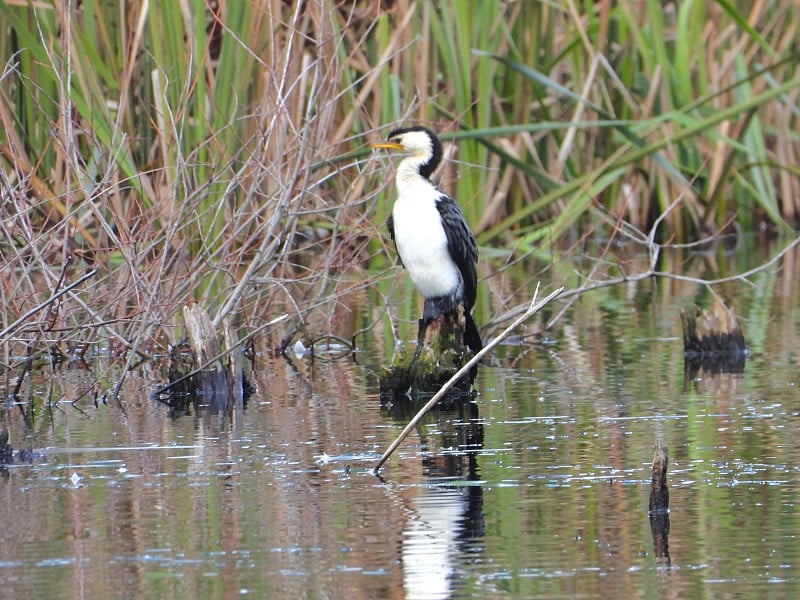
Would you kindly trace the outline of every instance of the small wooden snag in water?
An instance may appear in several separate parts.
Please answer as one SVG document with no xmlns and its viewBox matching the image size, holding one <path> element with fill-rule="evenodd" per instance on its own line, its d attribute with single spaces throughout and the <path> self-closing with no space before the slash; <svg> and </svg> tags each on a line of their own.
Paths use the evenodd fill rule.
<svg viewBox="0 0 800 600">
<path fill-rule="evenodd" d="M 683 332 L 684 352 L 688 354 L 731 353 L 743 353 L 746 349 L 742 330 L 733 310 L 728 308 L 720 301 L 716 301 L 710 309 L 701 309 L 695 305 L 691 311 L 681 311 L 681 319 Z"/>
<path fill-rule="evenodd" d="M 691 373 L 695 373 L 701 368 L 710 372 L 741 372 L 744 367 L 747 350 L 742 329 L 733 310 L 727 307 L 719 300 L 715 300 L 710 308 L 701 310 L 697 305 L 687 311 L 681 310 L 681 319 L 686 370 Z"/>
<path fill-rule="evenodd" d="M 226 348 L 223 352 L 214 326 L 206 311 L 199 304 L 183 307 L 187 335 L 192 354 L 193 369 L 185 373 L 184 366 L 175 356 L 171 362 L 169 371 L 170 383 L 154 392 L 154 396 L 177 410 L 186 411 L 193 405 L 200 407 L 210 407 L 213 412 L 231 411 L 234 407 L 243 405 L 245 389 L 248 385 L 241 358 L 237 352 L 240 342 L 236 333 L 227 320 L 223 320 L 223 336 Z M 167 395 L 167 399 L 163 399 L 161 395 Z"/>
<path fill-rule="evenodd" d="M 662 439 L 658 438 L 656 444 L 653 458 L 651 488 L 649 503 L 649 515 L 655 556 L 657 561 L 663 566 L 669 567 L 671 561 L 669 553 L 669 533 L 670 529 L 669 506 L 669 492 L 667 484 L 668 454 L 667 448 Z"/>
<path fill-rule="evenodd" d="M 650 512 L 668 510 L 669 504 L 669 494 L 667 482 L 668 458 L 668 450 L 662 439 L 657 439 L 653 459 L 652 468 L 651 491 L 649 505 Z"/>
</svg>

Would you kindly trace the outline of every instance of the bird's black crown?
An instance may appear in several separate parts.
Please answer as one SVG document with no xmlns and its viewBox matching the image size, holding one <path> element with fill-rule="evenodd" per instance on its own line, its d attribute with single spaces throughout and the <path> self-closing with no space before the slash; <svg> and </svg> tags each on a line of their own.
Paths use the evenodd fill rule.
<svg viewBox="0 0 800 600">
<path fill-rule="evenodd" d="M 412 126 L 404 128 L 397 128 L 391 131 L 387 137 L 387 140 L 391 140 L 405 133 L 412 132 L 424 132 L 428 137 L 430 141 L 430 156 L 428 160 L 420 166 L 419 173 L 428 180 L 441 162 L 443 155 L 443 148 L 438 136 L 429 129 L 423 126 Z"/>
</svg>

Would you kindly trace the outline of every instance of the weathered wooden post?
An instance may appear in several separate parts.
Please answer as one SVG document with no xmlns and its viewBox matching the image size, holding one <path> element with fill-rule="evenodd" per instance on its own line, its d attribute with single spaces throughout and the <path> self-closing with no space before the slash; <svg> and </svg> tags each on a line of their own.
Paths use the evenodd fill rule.
<svg viewBox="0 0 800 600">
<path fill-rule="evenodd" d="M 669 551 L 669 533 L 670 529 L 669 506 L 669 492 L 667 482 L 668 456 L 667 447 L 659 437 L 656 442 L 652 466 L 651 492 L 649 502 L 649 516 L 655 556 L 657 564 L 668 568 L 671 563 Z"/>
</svg>

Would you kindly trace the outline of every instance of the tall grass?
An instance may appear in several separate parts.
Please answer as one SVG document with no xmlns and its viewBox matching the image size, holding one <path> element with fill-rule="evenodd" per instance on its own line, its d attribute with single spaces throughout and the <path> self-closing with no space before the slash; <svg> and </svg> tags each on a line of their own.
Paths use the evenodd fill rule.
<svg viewBox="0 0 800 600">
<path fill-rule="evenodd" d="M 181 305 L 194 299 L 208 306 L 216 321 L 236 317 L 250 326 L 288 305 L 299 322 L 317 315 L 334 328 L 332 310 L 345 295 L 376 280 L 361 276 L 360 266 L 388 253 L 381 227 L 389 208 L 386 191 L 388 163 L 369 154 L 366 146 L 398 123 L 423 122 L 440 131 L 452 158 L 438 177 L 461 201 L 488 255 L 493 246 L 519 254 L 563 246 L 565 241 L 620 219 L 644 231 L 681 194 L 684 202 L 663 221 L 667 237 L 688 241 L 728 228 L 788 230 L 800 216 L 797 4 L 792 2 L 765 2 L 625 0 L 614 3 L 540 2 L 340 3 L 324 1 L 209 2 L 205 1 L 42 3 L 6 0 L 0 4 L 0 154 L 2 158 L 2 281 L 5 327 L 92 266 L 98 274 L 62 298 L 55 322 L 37 316 L 7 339 L 81 345 L 104 336 L 123 349 L 149 355 L 171 340 Z"/>
<path fill-rule="evenodd" d="M 295 305 L 299 317 L 344 285 L 326 274 L 351 259 L 344 253 L 369 226 L 359 208 L 371 195 L 350 193 L 352 177 L 335 176 L 339 167 L 326 161 L 347 153 L 352 127 L 333 135 L 342 115 L 340 78 L 344 72 L 337 30 L 352 27 L 356 15 L 318 5 L 228 3 L 219 15 L 203 2 L 157 3 L 87 3 L 81 10 L 0 4 L 4 24 L 0 37 L 6 59 L 0 108 L 6 133 L 0 143 L 4 159 L 4 286 L 8 307 L 30 308 L 57 290 L 66 256 L 77 254 L 84 260 L 71 273 L 97 264 L 98 276 L 64 302 L 57 325 L 38 323 L 40 335 L 63 342 L 56 330 L 92 340 L 99 327 L 121 342 L 121 349 L 150 354 L 153 341 L 174 339 L 170 331 L 181 304 L 194 299 L 207 304 L 218 321 L 244 310 L 247 318 L 259 319 L 276 302 Z M 357 174 L 358 162 L 346 163 Z M 85 338 L 78 326 L 91 328 Z M 364 81 L 358 76 L 348 90 Z"/>
</svg>

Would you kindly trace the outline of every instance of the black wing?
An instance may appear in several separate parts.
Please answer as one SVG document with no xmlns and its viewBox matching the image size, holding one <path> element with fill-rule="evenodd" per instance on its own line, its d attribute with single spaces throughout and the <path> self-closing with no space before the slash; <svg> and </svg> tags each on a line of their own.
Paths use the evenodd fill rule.
<svg viewBox="0 0 800 600">
<path fill-rule="evenodd" d="M 391 212 L 387 219 L 386 224 L 392 241 L 395 245 L 395 249 L 397 250 L 396 243 L 394 225 L 393 216 Z M 401 266 L 405 267 L 404 266 L 398 252 L 396 252 L 399 261 Z"/>
<path fill-rule="evenodd" d="M 441 217 L 447 240 L 450 255 L 461 273 L 464 283 L 465 301 L 467 313 L 474 306 L 477 292 L 477 263 L 478 251 L 475 237 L 468 225 L 461 209 L 454 200 L 442 192 L 436 203 L 437 208 Z"/>
</svg>

